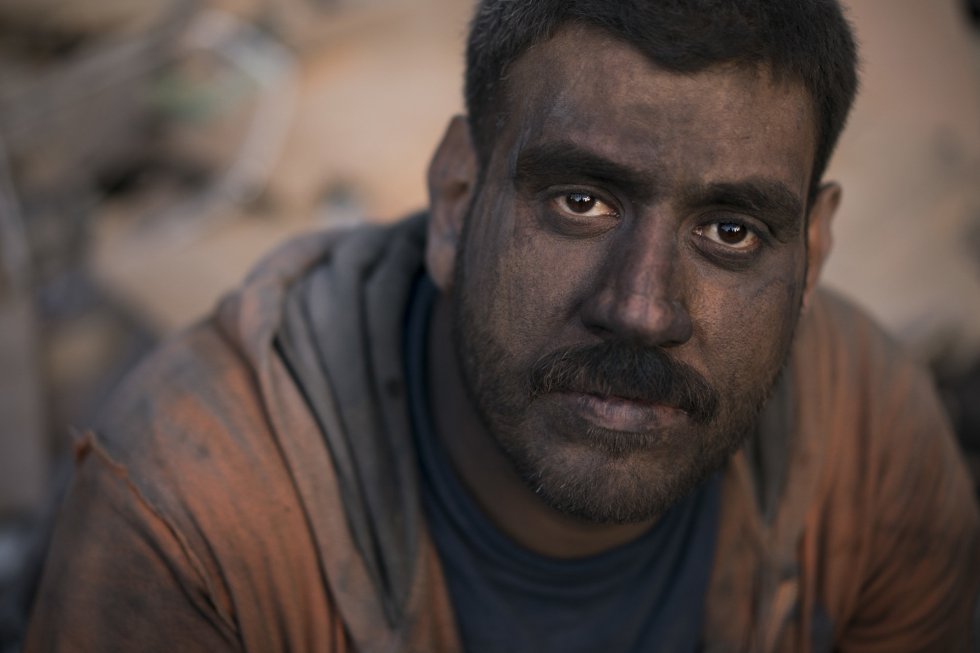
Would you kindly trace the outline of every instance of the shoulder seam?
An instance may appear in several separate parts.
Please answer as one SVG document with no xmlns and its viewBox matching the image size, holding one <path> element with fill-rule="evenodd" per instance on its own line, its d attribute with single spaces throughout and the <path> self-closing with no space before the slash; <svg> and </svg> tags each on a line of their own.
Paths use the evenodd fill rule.
<svg viewBox="0 0 980 653">
<path fill-rule="evenodd" d="M 238 633 L 239 629 L 232 615 L 226 613 L 215 599 L 216 593 L 214 585 L 203 564 L 194 553 L 185 537 L 172 521 L 165 517 L 162 510 L 156 507 L 136 484 L 132 481 L 126 466 L 115 459 L 99 441 L 95 431 L 89 430 L 84 432 L 75 443 L 74 451 L 76 465 L 80 463 L 89 455 L 93 455 L 102 463 L 121 481 L 125 484 L 141 506 L 154 518 L 164 525 L 174 538 L 181 550 L 204 585 L 216 614 L 232 632 Z"/>
</svg>

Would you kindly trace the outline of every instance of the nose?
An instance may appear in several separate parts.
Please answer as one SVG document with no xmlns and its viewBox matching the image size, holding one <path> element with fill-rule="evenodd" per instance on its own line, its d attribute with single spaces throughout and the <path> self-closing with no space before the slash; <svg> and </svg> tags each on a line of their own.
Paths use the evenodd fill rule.
<svg viewBox="0 0 980 653">
<path fill-rule="evenodd" d="M 620 234 L 610 247 L 593 290 L 583 307 L 583 321 L 590 330 L 624 339 L 638 345 L 666 347 L 680 345 L 691 338 L 693 326 L 685 302 L 684 285 L 679 273 L 676 233 L 663 224 Z"/>
</svg>

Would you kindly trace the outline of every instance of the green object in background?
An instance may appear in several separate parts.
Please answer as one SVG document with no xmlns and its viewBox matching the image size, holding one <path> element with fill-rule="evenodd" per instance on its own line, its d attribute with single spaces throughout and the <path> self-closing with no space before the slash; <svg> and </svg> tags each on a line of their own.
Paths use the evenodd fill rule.
<svg viewBox="0 0 980 653">
<path fill-rule="evenodd" d="M 203 123 L 216 119 L 251 98 L 256 90 L 255 84 L 238 71 L 218 64 L 210 65 L 204 62 L 199 67 L 197 62 L 188 62 L 169 67 L 148 85 L 147 96 L 148 109 L 170 120 L 193 123 Z M 195 68 L 206 68 L 211 70 L 195 70 Z"/>
</svg>

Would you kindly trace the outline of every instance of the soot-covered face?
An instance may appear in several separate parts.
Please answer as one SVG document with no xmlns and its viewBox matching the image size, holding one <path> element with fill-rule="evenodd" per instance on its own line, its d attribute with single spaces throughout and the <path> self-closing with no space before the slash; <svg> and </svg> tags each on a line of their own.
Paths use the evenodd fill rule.
<svg viewBox="0 0 980 653">
<path fill-rule="evenodd" d="M 765 70 L 717 68 L 686 76 L 662 71 L 632 47 L 590 28 L 572 27 L 527 52 L 510 70 L 504 119 L 466 218 L 451 286 L 457 351 L 470 398 L 486 427 L 529 485 L 550 505 L 565 513 L 598 522 L 632 522 L 654 517 L 726 461 L 750 429 L 787 356 L 807 282 L 807 234 L 805 204 L 814 149 L 813 111 L 802 86 L 775 83 Z"/>
</svg>

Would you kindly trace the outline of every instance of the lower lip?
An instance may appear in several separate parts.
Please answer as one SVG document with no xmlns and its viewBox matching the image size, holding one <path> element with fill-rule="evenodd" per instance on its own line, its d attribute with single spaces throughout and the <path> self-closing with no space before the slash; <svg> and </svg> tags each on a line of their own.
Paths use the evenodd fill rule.
<svg viewBox="0 0 980 653">
<path fill-rule="evenodd" d="M 640 402 L 614 397 L 601 397 L 596 395 L 575 393 L 567 393 L 560 396 L 572 404 L 571 408 L 589 422 L 600 428 L 621 432 L 640 433 L 659 430 L 687 416 L 683 411 L 663 405 Z"/>
</svg>

